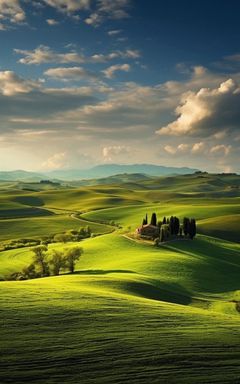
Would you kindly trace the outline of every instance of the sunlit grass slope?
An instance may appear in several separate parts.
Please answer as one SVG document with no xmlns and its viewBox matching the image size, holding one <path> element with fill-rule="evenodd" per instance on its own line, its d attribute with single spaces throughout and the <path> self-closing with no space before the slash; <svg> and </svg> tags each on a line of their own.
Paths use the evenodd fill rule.
<svg viewBox="0 0 240 384">
<path fill-rule="evenodd" d="M 200 232 L 205 233 L 221 238 L 225 238 L 234 241 L 240 242 L 240 214 L 237 214 L 238 210 L 230 215 L 219 216 L 207 218 L 202 220 L 198 223 L 198 228 Z"/>
<path fill-rule="evenodd" d="M 142 205 L 132 206 L 131 207 L 125 206 L 95 211 L 84 214 L 82 217 L 92 220 L 102 220 L 107 222 L 111 219 L 125 227 L 131 226 L 134 229 L 141 225 L 143 219 L 148 212 L 149 217 L 152 212 L 156 212 L 160 221 L 165 216 L 177 215 L 182 220 L 185 216 L 196 218 L 197 222 L 202 233 L 225 238 L 231 240 L 240 241 L 239 231 L 240 221 L 240 205 L 238 201 L 233 199 L 232 205 L 231 200 L 227 202 L 206 201 L 194 203 L 189 199 L 189 203 L 176 201 Z"/>
<path fill-rule="evenodd" d="M 74 229 L 78 229 L 87 225 L 90 226 L 93 233 L 100 234 L 109 232 L 113 229 L 106 225 L 100 225 L 97 223 L 90 223 L 84 220 L 76 219 L 67 215 L 56 215 L 54 216 L 50 216 L 46 218 L 40 217 L 25 218 L 5 220 L 0 221 L 0 240 L 5 240 L 23 238 L 35 237 L 39 238 L 40 237 L 63 232 L 67 230 Z"/>
<path fill-rule="evenodd" d="M 234 176 L 192 176 L 144 180 L 134 183 L 129 180 L 123 185 L 101 185 L 35 192 L 30 191 L 2 190 L 0 194 L 0 209 L 13 211 L 35 209 L 50 211 L 53 215 L 42 217 L 32 216 L 0 220 L 0 236 L 2 240 L 14 238 L 41 236 L 51 233 L 57 233 L 89 224 L 94 232 L 102 234 L 114 229 L 98 222 L 115 222 L 124 227 L 112 233 L 74 243 L 49 245 L 49 251 L 80 245 L 85 251 L 75 268 L 77 273 L 20 282 L 0 281 L 1 338 L 0 382 L 20 384 L 31 382 L 39 384 L 93 384 L 151 383 L 188 384 L 238 384 L 240 380 L 240 316 L 236 305 L 240 300 L 240 247 L 238 243 L 240 207 L 238 193 L 238 178 Z M 131 240 L 124 235 L 129 226 L 133 232 L 147 212 L 150 216 L 154 210 L 160 218 L 170 215 L 196 217 L 200 233 L 195 240 L 172 241 L 159 247 Z M 20 270 L 31 263 L 33 254 L 30 247 L 0 252 L 0 279 Z M 73 217 L 75 212 L 85 212 L 80 220 Z"/>
<path fill-rule="evenodd" d="M 202 236 L 195 240 L 172 243 L 159 249 L 146 245 L 133 242 L 116 234 L 85 240 L 82 244 L 86 253 L 78 263 L 76 274 L 22 282 L 2 282 L 0 302 L 4 324 L 1 334 L 3 358 L 0 371 L 6 382 L 24 383 L 28 381 L 39 383 L 120 383 L 124 382 L 137 383 L 155 382 L 160 383 L 234 383 L 240 374 L 239 364 L 240 352 L 239 340 L 240 332 L 240 319 L 232 300 L 240 300 L 239 284 L 240 262 L 239 254 L 240 246 L 236 244 Z M 31 253 L 27 250 L 23 250 L 19 258 L 24 263 L 30 261 Z M 12 252 L 4 252 L 6 260 L 16 257 Z"/>
</svg>

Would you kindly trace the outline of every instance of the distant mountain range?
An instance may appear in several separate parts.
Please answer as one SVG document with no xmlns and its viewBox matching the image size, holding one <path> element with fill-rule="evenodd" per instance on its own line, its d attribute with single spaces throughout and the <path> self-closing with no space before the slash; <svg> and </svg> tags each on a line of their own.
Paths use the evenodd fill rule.
<svg viewBox="0 0 240 384">
<path fill-rule="evenodd" d="M 39 181 L 43 179 L 60 180 L 66 181 L 86 179 L 103 178 L 116 175 L 123 174 L 142 174 L 152 176 L 181 175 L 179 174 L 191 174 L 199 170 L 197 169 L 185 167 L 167 167 L 158 165 L 144 164 L 123 165 L 115 164 L 105 164 L 96 166 L 89 169 L 79 170 L 75 169 L 71 170 L 58 170 L 44 173 L 30 172 L 22 170 L 10 171 L 5 172 L 3 171 L 0 172 L 0 180 L 9 181 L 24 181 L 28 182 L 33 181 Z"/>
</svg>

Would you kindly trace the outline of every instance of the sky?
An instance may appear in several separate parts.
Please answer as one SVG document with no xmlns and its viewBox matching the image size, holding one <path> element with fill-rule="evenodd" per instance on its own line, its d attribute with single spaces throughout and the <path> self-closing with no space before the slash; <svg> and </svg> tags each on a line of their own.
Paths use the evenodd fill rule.
<svg viewBox="0 0 240 384">
<path fill-rule="evenodd" d="M 98 164 L 119 163 L 123 164 L 148 163 L 170 166 L 186 166 L 214 172 L 240 172 L 239 160 L 240 132 L 240 2 L 236 0 L 209 1 L 171 0 L 0 0 L 0 170 L 23 169 L 37 171 L 50 171 L 60 169 L 77 169 L 88 168 Z"/>
</svg>

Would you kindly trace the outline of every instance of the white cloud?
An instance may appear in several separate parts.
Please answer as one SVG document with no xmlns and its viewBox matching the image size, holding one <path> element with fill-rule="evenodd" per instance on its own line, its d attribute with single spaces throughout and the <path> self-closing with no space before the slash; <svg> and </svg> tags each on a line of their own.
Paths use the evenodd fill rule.
<svg viewBox="0 0 240 384">
<path fill-rule="evenodd" d="M 110 79 L 114 77 L 115 73 L 119 71 L 128 72 L 132 69 L 131 68 L 129 64 L 116 64 L 118 65 L 113 65 L 106 69 L 102 71 L 104 73 L 105 77 Z"/>
<path fill-rule="evenodd" d="M 176 109 L 177 119 L 173 122 L 159 129 L 156 133 L 163 135 L 173 135 L 196 134 L 202 135 L 204 132 L 219 131 L 219 126 L 223 124 L 228 128 L 238 126 L 239 116 L 239 103 L 240 95 L 238 86 L 231 78 L 229 80 L 222 82 L 219 87 L 214 89 L 206 88 L 202 88 L 198 91 L 196 93 L 191 91 L 183 94 L 181 100 L 181 104 Z M 198 72 L 202 74 L 202 70 Z"/>
<path fill-rule="evenodd" d="M 69 13 L 69 14 L 74 13 L 78 11 L 84 10 L 88 10 L 90 7 L 91 0 L 43 0 L 46 4 L 55 8 L 59 11 Z"/>
<path fill-rule="evenodd" d="M 115 1 L 109 0 L 99 0 L 98 3 L 99 4 L 98 11 L 105 14 L 110 18 L 115 19 L 121 19 L 129 16 L 127 12 L 126 13 L 126 8 L 128 8 L 130 4 L 130 0 L 113 0 Z"/>
<path fill-rule="evenodd" d="M 110 61 L 116 59 L 135 59 L 140 57 L 140 52 L 137 50 L 128 49 L 124 51 L 119 51 L 111 52 L 107 54 L 94 54 L 91 56 L 87 57 L 82 54 L 75 51 L 71 51 L 66 53 L 59 53 L 52 50 L 47 46 L 41 45 L 33 50 L 14 49 L 15 53 L 24 56 L 19 59 L 19 63 L 24 64 L 30 65 L 34 64 L 53 63 L 65 64 L 70 63 L 76 63 L 80 64 L 89 62 L 90 63 L 102 63 Z"/>
<path fill-rule="evenodd" d="M 131 150 L 130 148 L 122 145 L 115 145 L 111 146 L 108 146 L 103 148 L 102 152 L 104 160 L 105 161 L 112 161 L 115 160 L 113 159 L 122 155 L 126 155 L 130 154 Z"/>
<path fill-rule="evenodd" d="M 121 19 L 129 17 L 127 10 L 130 4 L 130 0 L 99 0 L 95 1 L 87 0 L 42 0 L 45 4 L 54 8 L 61 12 L 66 14 L 79 21 L 80 17 L 79 12 L 88 12 L 88 16 L 85 19 L 85 23 L 92 26 L 97 27 L 105 21 L 109 19 Z"/>
<path fill-rule="evenodd" d="M 70 63 L 81 63 L 85 62 L 85 60 L 84 56 L 73 51 L 72 52 L 64 53 L 58 53 L 54 51 L 52 51 L 49 47 L 42 45 L 41 45 L 32 51 L 27 50 L 15 49 L 15 53 L 19 54 L 24 56 L 18 61 L 22 64 L 31 64 L 54 63 L 65 63 L 63 64 Z"/>
<path fill-rule="evenodd" d="M 214 146 L 210 149 L 210 153 L 214 154 L 227 156 L 230 153 L 232 146 L 230 145 L 219 144 L 219 145 Z"/>
<path fill-rule="evenodd" d="M 53 26 L 60 24 L 59 23 L 57 20 L 53 19 L 47 19 L 46 21 L 48 25 Z"/>
<path fill-rule="evenodd" d="M 177 148 L 179 151 L 184 153 L 188 151 L 189 147 L 189 145 L 187 144 L 179 144 Z"/>
<path fill-rule="evenodd" d="M 41 167 L 46 170 L 53 170 L 60 169 L 66 167 L 66 153 L 64 152 L 59 152 L 61 153 L 57 153 L 48 158 L 47 160 L 42 163 Z"/>
<path fill-rule="evenodd" d="M 0 19 L 4 21 L 6 21 L 6 23 L 11 22 L 9 23 L 18 24 L 24 22 L 26 17 L 25 13 L 18 0 L 0 0 Z M 2 30 L 8 27 L 7 26 L 7 25 L 1 23 L 2 29 L 1 27 Z"/>
<path fill-rule="evenodd" d="M 176 154 L 177 151 L 175 147 L 174 149 L 174 147 L 170 145 L 166 145 L 164 148 L 164 150 L 168 153 L 174 155 L 172 154 Z"/>
<path fill-rule="evenodd" d="M 111 30 L 107 32 L 109 36 L 115 36 L 121 33 L 123 31 L 119 30 Z"/>
<path fill-rule="evenodd" d="M 184 144 L 182 143 L 175 147 L 171 145 L 168 145 L 164 146 L 164 150 L 168 153 L 173 155 L 178 153 L 181 152 L 179 153 L 184 153 L 188 152 L 189 148 L 189 145 L 188 144 Z"/>
<path fill-rule="evenodd" d="M 105 20 L 110 19 L 123 19 L 129 17 L 127 10 L 128 9 L 130 4 L 130 0 L 98 0 L 97 5 L 95 9 L 85 20 L 86 24 L 96 27 L 103 23 Z"/>
<path fill-rule="evenodd" d="M 23 93 L 28 93 L 34 89 L 40 87 L 39 83 L 33 81 L 27 80 L 25 80 L 16 75 L 13 71 L 1 71 L 0 74 L 0 93 L 1 93 L 6 96 L 11 96 Z"/>
<path fill-rule="evenodd" d="M 141 55 L 139 51 L 137 50 L 133 50 L 127 49 L 129 50 L 121 51 L 117 51 L 111 52 L 108 54 L 94 54 L 87 60 L 91 62 L 102 63 L 112 60 L 117 59 L 135 59 L 140 57 Z"/>
<path fill-rule="evenodd" d="M 76 80 L 84 78 L 95 79 L 96 81 L 97 76 L 96 74 L 85 69 L 81 67 L 71 67 L 63 68 L 65 67 L 61 67 L 57 68 L 51 68 L 45 71 L 44 74 L 50 77 L 66 81 L 67 80 Z"/>
<path fill-rule="evenodd" d="M 96 26 L 95 27 L 100 25 L 103 21 L 103 16 L 102 16 L 99 14 L 95 12 L 90 15 L 90 16 L 85 19 L 85 23 L 92 26 Z"/>
<path fill-rule="evenodd" d="M 205 148 L 205 144 L 203 142 L 199 142 L 194 144 L 193 145 L 191 151 L 194 154 L 198 154 L 202 153 Z"/>
</svg>

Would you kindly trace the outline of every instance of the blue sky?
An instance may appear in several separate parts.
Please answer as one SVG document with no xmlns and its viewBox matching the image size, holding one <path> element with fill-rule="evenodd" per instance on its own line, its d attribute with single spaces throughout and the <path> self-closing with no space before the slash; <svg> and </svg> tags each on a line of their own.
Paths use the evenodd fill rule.
<svg viewBox="0 0 240 384">
<path fill-rule="evenodd" d="M 145 162 L 165 165 L 186 166 L 221 172 L 239 171 L 239 153 L 240 133 L 239 129 L 240 75 L 240 30 L 239 23 L 240 3 L 236 0 L 218 2 L 214 0 L 197 2 L 190 1 L 122 0 L 0 0 L 0 114 L 0 169 L 5 170 L 20 168 L 44 171 L 65 168 L 83 168 L 102 163 L 140 163 Z"/>
</svg>

